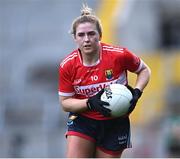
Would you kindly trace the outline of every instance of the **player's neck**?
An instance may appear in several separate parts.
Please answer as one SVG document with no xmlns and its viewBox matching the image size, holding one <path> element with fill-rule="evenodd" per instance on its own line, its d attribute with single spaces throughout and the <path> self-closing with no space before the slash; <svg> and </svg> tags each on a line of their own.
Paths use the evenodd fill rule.
<svg viewBox="0 0 180 159">
<path fill-rule="evenodd" d="M 83 64 L 86 66 L 91 66 L 97 64 L 97 63 L 99 60 L 99 52 L 95 53 L 89 54 L 81 54 Z"/>
<path fill-rule="evenodd" d="M 100 55 L 100 53 L 98 49 L 97 51 L 93 53 L 93 52 L 89 54 L 85 54 L 80 52 L 82 60 L 83 65 L 87 66 L 91 66 L 96 65 L 99 61 L 100 57 L 99 59 Z"/>
<path fill-rule="evenodd" d="M 99 60 L 99 53 L 95 53 L 97 54 L 87 55 L 82 56 L 82 58 L 83 64 L 88 66 L 89 64 L 89 66 L 97 64 L 97 63 Z"/>
</svg>

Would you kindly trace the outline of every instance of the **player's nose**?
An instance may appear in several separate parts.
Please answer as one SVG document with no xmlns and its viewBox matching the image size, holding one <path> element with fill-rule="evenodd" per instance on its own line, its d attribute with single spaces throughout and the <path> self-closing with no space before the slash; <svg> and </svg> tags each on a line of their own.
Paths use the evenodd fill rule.
<svg viewBox="0 0 180 159">
<path fill-rule="evenodd" d="M 85 41 L 89 41 L 89 36 L 86 34 L 85 33 L 84 40 Z"/>
</svg>

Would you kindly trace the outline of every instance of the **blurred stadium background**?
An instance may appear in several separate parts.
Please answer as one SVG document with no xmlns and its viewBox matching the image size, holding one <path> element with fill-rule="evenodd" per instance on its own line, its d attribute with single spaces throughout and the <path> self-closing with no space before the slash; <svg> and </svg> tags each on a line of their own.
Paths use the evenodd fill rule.
<svg viewBox="0 0 180 159">
<path fill-rule="evenodd" d="M 61 158 L 65 157 L 65 140 L 64 135 L 66 128 L 66 115 L 59 106 L 57 89 L 58 85 L 58 66 L 63 57 L 72 51 L 75 46 L 71 36 L 68 32 L 70 28 L 72 20 L 79 15 L 83 0 L 0 0 L 0 157 L 57 157 Z M 152 71 L 152 75 L 150 83 L 146 89 L 136 109 L 131 115 L 132 127 L 132 136 L 133 148 L 125 151 L 122 157 L 159 157 L 163 158 L 168 157 L 180 157 L 180 0 L 87 0 L 88 5 L 93 9 L 102 21 L 103 27 L 103 41 L 123 46 L 128 48 L 142 58 L 150 67 Z M 129 75 L 130 81 L 133 86 L 133 75 Z"/>
</svg>

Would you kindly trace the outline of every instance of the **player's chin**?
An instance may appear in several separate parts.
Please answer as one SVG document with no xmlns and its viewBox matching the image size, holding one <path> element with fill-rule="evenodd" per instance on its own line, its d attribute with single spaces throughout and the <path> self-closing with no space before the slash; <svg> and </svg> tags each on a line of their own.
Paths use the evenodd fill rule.
<svg viewBox="0 0 180 159">
<path fill-rule="evenodd" d="M 89 48 L 87 49 L 86 47 L 84 50 L 83 48 L 83 53 L 87 54 L 91 54 L 93 51 L 93 50 Z"/>
</svg>

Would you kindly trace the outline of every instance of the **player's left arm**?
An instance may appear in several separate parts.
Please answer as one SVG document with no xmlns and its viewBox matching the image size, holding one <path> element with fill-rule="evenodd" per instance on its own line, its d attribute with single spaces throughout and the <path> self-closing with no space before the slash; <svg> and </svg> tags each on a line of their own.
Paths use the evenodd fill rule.
<svg viewBox="0 0 180 159">
<path fill-rule="evenodd" d="M 130 114 L 134 109 L 138 101 L 142 94 L 144 89 L 147 85 L 150 79 L 151 71 L 147 64 L 141 59 L 134 54 L 126 50 L 125 59 L 125 65 L 127 69 L 128 70 L 132 72 L 137 74 L 136 83 L 135 81 L 135 86 L 132 88 L 131 86 L 127 85 L 127 87 L 131 92 L 133 96 L 132 100 L 130 102 L 131 105 L 128 112 Z"/>
<path fill-rule="evenodd" d="M 150 79 L 151 71 L 150 69 L 144 61 L 134 54 L 128 50 L 126 48 L 124 55 L 124 63 L 125 69 L 127 69 L 129 71 L 137 74 L 137 77 L 136 82 L 134 88 L 136 88 L 140 90 L 141 91 L 143 91 L 146 86 L 148 83 Z"/>
<path fill-rule="evenodd" d="M 127 85 L 127 87 L 131 92 L 133 96 L 132 100 L 130 102 L 131 105 L 128 111 L 128 114 L 130 114 L 134 109 L 138 101 L 142 94 L 144 89 L 148 83 L 150 79 L 150 77 L 151 71 L 149 67 L 141 60 L 141 62 L 140 69 L 136 72 L 135 72 L 137 75 L 137 77 L 134 89 L 131 86 Z"/>
<path fill-rule="evenodd" d="M 150 79 L 151 71 L 149 67 L 141 60 L 141 66 L 140 70 L 139 70 L 136 72 L 134 72 L 138 75 L 137 76 L 136 82 L 134 87 L 137 88 L 138 88 L 142 93 L 144 89 L 147 85 Z"/>
</svg>

